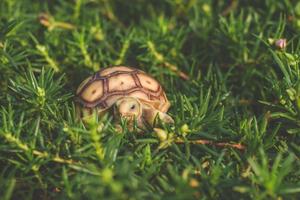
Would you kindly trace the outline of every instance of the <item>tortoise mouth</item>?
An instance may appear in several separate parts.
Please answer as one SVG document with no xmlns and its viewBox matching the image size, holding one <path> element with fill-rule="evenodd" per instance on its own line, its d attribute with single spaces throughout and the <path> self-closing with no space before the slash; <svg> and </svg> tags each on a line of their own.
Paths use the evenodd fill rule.
<svg viewBox="0 0 300 200">
<path fill-rule="evenodd" d="M 138 119 L 141 115 L 142 114 L 135 115 L 137 114 L 129 113 L 121 113 L 119 114 L 121 118 L 124 118 L 133 120 L 134 118 Z"/>
</svg>

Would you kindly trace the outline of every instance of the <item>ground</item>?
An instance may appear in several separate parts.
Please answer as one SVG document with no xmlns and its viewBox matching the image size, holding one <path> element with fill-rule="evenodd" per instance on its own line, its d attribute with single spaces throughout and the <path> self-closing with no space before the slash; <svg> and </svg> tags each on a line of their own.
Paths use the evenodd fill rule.
<svg viewBox="0 0 300 200">
<path fill-rule="evenodd" d="M 300 62 L 300 45 L 299 41 L 300 25 L 300 2 L 291 0 L 280 1 L 276 0 L 228 1 L 206 0 L 133 0 L 129 1 L 115 0 L 43 0 L 0 0 L 0 199 L 205 199 L 300 199 Z M 161 83 L 171 103 L 169 113 L 175 121 L 174 125 L 160 124 L 160 129 L 141 132 L 127 130 L 125 121 L 120 122 L 124 132 L 116 131 L 111 114 L 100 117 L 95 116 L 84 123 L 76 119 L 74 95 L 79 84 L 88 76 L 106 66 L 124 65 L 138 68 L 148 73 Z"/>
</svg>

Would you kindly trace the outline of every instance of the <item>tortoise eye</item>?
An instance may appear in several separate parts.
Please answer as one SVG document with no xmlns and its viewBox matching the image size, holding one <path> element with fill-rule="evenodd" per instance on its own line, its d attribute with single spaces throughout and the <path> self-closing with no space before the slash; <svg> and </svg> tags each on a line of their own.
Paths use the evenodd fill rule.
<svg viewBox="0 0 300 200">
<path fill-rule="evenodd" d="M 135 105 L 134 104 L 129 108 L 132 110 L 136 109 L 135 108 Z"/>
</svg>

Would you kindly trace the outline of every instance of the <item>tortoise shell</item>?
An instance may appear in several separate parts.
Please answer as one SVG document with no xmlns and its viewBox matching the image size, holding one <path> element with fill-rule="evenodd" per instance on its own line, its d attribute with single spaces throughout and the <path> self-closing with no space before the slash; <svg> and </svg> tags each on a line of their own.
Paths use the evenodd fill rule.
<svg viewBox="0 0 300 200">
<path fill-rule="evenodd" d="M 76 92 L 76 102 L 80 104 L 87 112 L 92 112 L 92 109 L 96 108 L 101 111 L 111 107 L 119 98 L 127 96 L 138 98 L 141 102 L 152 106 L 156 109 L 162 112 L 166 112 L 169 109 L 170 105 L 165 93 L 160 84 L 153 78 L 144 72 L 140 70 L 134 68 L 122 66 L 117 66 L 113 67 L 105 68 L 97 72 L 82 82 Z"/>
</svg>

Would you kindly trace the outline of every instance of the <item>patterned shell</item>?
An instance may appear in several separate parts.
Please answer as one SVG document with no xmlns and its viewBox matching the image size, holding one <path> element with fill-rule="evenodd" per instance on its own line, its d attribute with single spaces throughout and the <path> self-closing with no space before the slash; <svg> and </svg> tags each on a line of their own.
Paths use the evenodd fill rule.
<svg viewBox="0 0 300 200">
<path fill-rule="evenodd" d="M 162 112 L 166 112 L 170 106 L 169 102 L 164 91 L 159 83 L 149 75 L 142 71 L 134 68 L 122 66 L 116 66 L 102 69 L 82 82 L 77 90 L 76 95 L 76 101 L 85 109 L 91 111 L 91 109 L 96 108 L 104 110 L 110 107 L 120 98 L 125 96 L 136 97 L 142 102 L 152 106 Z"/>
</svg>

